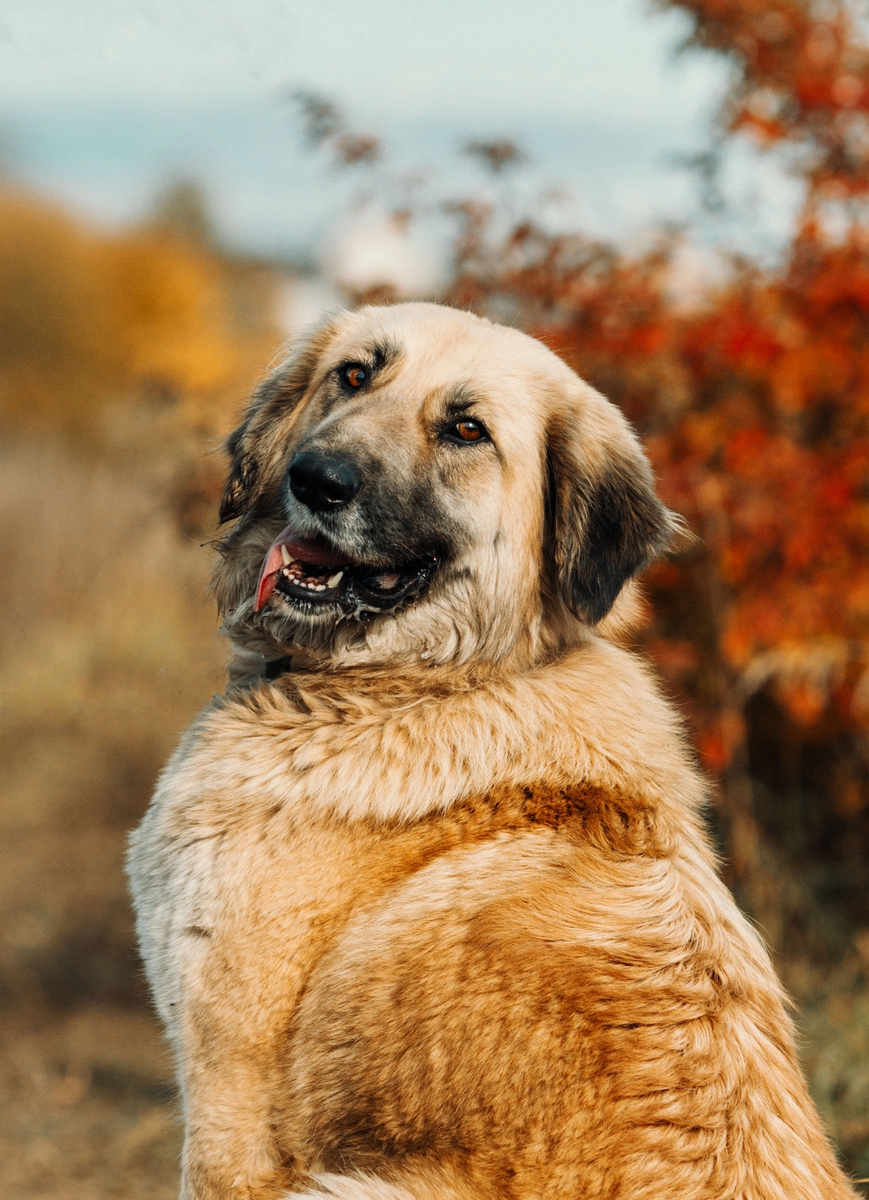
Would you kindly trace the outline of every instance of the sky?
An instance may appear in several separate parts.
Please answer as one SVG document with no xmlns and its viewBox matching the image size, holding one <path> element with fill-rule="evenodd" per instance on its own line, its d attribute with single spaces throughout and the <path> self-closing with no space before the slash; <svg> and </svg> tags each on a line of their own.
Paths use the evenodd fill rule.
<svg viewBox="0 0 869 1200">
<path fill-rule="evenodd" d="M 415 0 L 33 0 L 7 0 L 0 8 L 0 97 L 7 101 L 162 99 L 220 99 L 259 96 L 288 82 L 307 83 L 352 102 L 368 115 L 430 116 L 437 113 L 487 118 L 525 114 L 630 116 L 650 107 L 659 115 L 677 117 L 685 104 L 704 104 L 716 71 L 699 58 L 668 70 L 672 46 L 685 27 L 677 14 L 649 16 L 643 0 L 442 0 L 436 5 Z"/>
<path fill-rule="evenodd" d="M 308 0 L 0 0 L 0 152 L 9 170 L 95 219 L 116 224 L 139 218 L 168 179 L 183 177 L 199 180 L 210 197 L 218 227 L 227 241 L 255 252 L 298 256 L 323 243 L 359 184 L 336 175 L 303 145 L 298 120 L 284 98 L 291 89 L 310 88 L 340 102 L 354 127 L 383 135 L 393 176 L 425 168 L 443 193 L 482 186 L 458 149 L 472 137 L 515 137 L 530 155 L 518 192 L 526 199 L 559 186 L 566 219 L 606 236 L 628 236 L 655 222 L 689 219 L 696 211 L 696 185 L 674 160 L 701 147 L 726 83 L 725 67 L 711 56 L 674 53 L 686 26 L 678 13 L 656 14 L 640 0 Z M 749 202 L 761 235 L 787 212 L 787 193 L 771 187 Z"/>
</svg>

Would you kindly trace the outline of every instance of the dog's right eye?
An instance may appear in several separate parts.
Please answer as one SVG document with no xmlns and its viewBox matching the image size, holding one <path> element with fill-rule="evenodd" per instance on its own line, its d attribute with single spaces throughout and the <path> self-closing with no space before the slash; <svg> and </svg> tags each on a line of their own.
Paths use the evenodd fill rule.
<svg viewBox="0 0 869 1200">
<path fill-rule="evenodd" d="M 487 430 L 481 422 L 470 418 L 465 418 L 454 423 L 444 430 L 444 435 L 448 440 L 462 444 L 473 444 L 490 440 Z"/>
<path fill-rule="evenodd" d="M 360 390 L 369 379 L 369 368 L 365 365 L 361 363 L 348 363 L 339 368 L 339 377 L 342 384 L 350 391 Z"/>
</svg>

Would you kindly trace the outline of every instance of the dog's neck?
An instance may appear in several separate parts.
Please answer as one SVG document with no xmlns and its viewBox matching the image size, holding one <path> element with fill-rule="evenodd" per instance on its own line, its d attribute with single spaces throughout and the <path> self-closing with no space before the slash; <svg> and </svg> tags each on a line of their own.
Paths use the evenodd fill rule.
<svg viewBox="0 0 869 1200">
<path fill-rule="evenodd" d="M 414 821 L 470 797 L 486 794 L 495 783 L 520 786 L 544 780 L 557 787 L 588 784 L 649 805 L 676 830 L 697 831 L 697 811 L 704 801 L 705 787 L 691 763 L 678 717 L 660 694 L 648 669 L 637 657 L 601 639 L 590 637 L 582 647 L 523 673 L 509 673 L 487 665 L 461 670 L 428 667 L 287 672 L 275 681 L 230 693 L 201 718 L 174 774 L 175 788 L 187 774 L 191 796 L 205 789 L 213 796 L 224 796 L 236 815 L 239 790 L 253 810 L 263 805 L 354 820 Z"/>
<path fill-rule="evenodd" d="M 492 641 L 497 648 L 497 657 L 489 657 L 482 647 L 450 643 L 440 650 L 427 641 L 415 649 L 402 644 L 397 651 L 387 642 L 367 637 L 363 626 L 356 638 L 342 642 L 338 648 L 327 644 L 278 645 L 260 628 L 230 613 L 222 627 L 229 643 L 228 690 L 255 687 L 262 681 L 272 682 L 288 672 L 323 672 L 331 676 L 346 670 L 367 669 L 414 675 L 420 667 L 425 674 L 439 667 L 459 675 L 488 668 L 504 676 L 519 675 L 561 657 L 599 637 L 619 645 L 629 644 L 642 620 L 642 595 L 635 581 L 630 581 L 622 590 L 609 614 L 592 630 L 575 618 L 559 598 L 542 605 L 532 621 L 515 630 L 511 638 L 502 633 Z"/>
</svg>

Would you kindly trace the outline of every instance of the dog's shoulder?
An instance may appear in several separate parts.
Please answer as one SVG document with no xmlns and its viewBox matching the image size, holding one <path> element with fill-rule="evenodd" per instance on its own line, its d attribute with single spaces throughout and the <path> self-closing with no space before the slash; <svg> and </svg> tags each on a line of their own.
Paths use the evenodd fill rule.
<svg viewBox="0 0 869 1200">
<path fill-rule="evenodd" d="M 676 834 L 649 800 L 587 781 L 561 786 L 544 779 L 522 784 L 499 784 L 480 794 L 466 797 L 445 811 L 429 814 L 415 824 L 419 830 L 436 829 L 447 842 L 458 846 L 526 833 L 548 830 L 570 843 L 594 846 L 603 852 L 619 855 L 641 854 L 660 857 L 673 852 Z"/>
<path fill-rule="evenodd" d="M 505 786 L 597 789 L 596 794 L 633 798 L 620 817 L 614 818 L 619 805 L 594 809 L 632 828 L 639 804 L 647 814 L 653 808 L 673 822 L 690 821 L 705 801 L 706 787 L 691 761 L 679 719 L 642 663 L 631 653 L 595 638 L 566 656 L 523 673 L 475 675 L 446 670 L 294 672 L 217 700 L 199 720 L 168 769 L 161 794 L 183 795 L 189 813 L 194 793 L 222 811 L 225 821 L 246 820 L 260 808 L 278 805 L 307 814 L 329 814 L 348 820 L 415 821 Z"/>
<path fill-rule="evenodd" d="M 719 1032 L 742 1006 L 747 930 L 724 933 L 725 925 L 740 920 L 709 869 L 682 844 L 669 845 L 642 802 L 596 787 L 558 788 L 544 783 L 516 788 L 501 787 L 394 833 L 418 854 L 415 868 L 360 903 L 313 971 L 294 1020 L 286 1067 L 293 1138 L 317 1148 L 328 1168 L 349 1160 L 361 1169 L 386 1154 L 445 1153 L 457 1143 L 515 1164 L 531 1180 L 546 1162 L 559 1162 L 576 1194 L 581 1183 L 576 1146 L 614 1122 L 613 1141 L 638 1135 L 647 1102 L 640 1094 L 621 1107 L 607 1093 L 608 1080 L 651 1078 L 672 1097 L 674 1119 L 690 1125 L 698 1112 L 716 1119 L 723 1095 L 733 1086 Z M 771 1023 L 785 1024 L 772 973 L 759 970 L 754 981 Z M 530 1147 L 528 1132 L 539 1121 L 547 1128 L 547 1149 Z"/>
</svg>

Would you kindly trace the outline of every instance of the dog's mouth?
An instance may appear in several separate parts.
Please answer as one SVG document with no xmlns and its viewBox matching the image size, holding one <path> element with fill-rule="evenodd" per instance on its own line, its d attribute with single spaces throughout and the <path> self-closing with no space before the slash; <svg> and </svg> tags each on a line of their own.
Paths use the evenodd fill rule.
<svg viewBox="0 0 869 1200">
<path fill-rule="evenodd" d="M 308 613 L 331 609 L 349 614 L 367 612 L 388 612 L 418 596 L 433 575 L 437 560 L 434 555 L 399 564 L 383 566 L 354 561 L 322 537 L 306 538 L 296 535 L 291 526 L 284 529 L 268 550 L 261 569 L 256 594 L 256 612 L 260 610 L 277 595 L 285 602 Z"/>
</svg>

